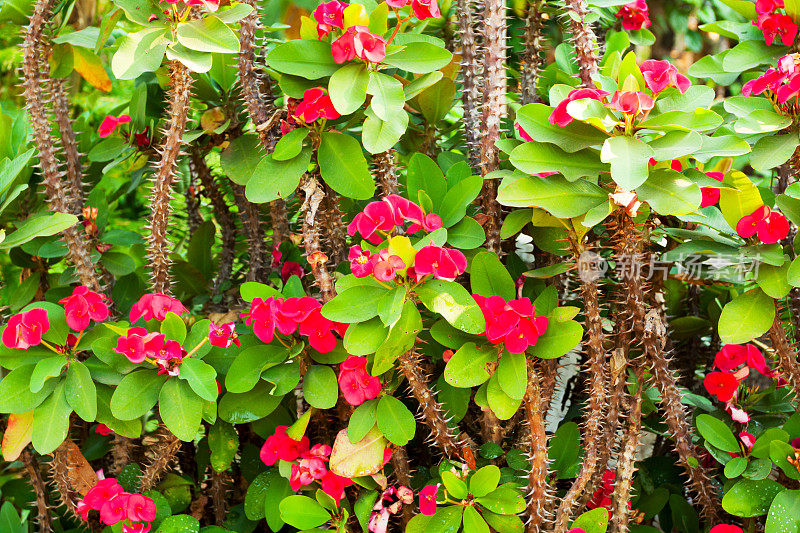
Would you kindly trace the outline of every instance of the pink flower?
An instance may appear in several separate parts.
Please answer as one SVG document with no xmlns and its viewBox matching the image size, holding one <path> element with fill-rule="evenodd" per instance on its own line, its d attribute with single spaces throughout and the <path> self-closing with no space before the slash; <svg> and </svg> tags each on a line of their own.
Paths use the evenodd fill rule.
<svg viewBox="0 0 800 533">
<path fill-rule="evenodd" d="M 436 0 L 412 0 L 412 11 L 419 20 L 423 20 L 429 18 L 441 18 L 441 13 Z"/>
<path fill-rule="evenodd" d="M 380 378 L 370 375 L 366 370 L 366 357 L 348 356 L 346 360 L 341 363 L 338 379 L 339 386 L 346 401 L 351 405 L 356 406 L 361 405 L 364 401 L 376 398 L 380 394 L 381 388 Z"/>
<path fill-rule="evenodd" d="M 710 394 L 716 396 L 719 401 L 723 402 L 727 402 L 731 400 L 738 389 L 738 381 L 733 374 L 722 372 L 710 372 L 705 378 L 703 382 L 705 388 Z"/>
<path fill-rule="evenodd" d="M 179 300 L 165 294 L 159 293 L 149 293 L 142 296 L 137 303 L 132 306 L 130 313 L 130 320 L 131 324 L 135 323 L 138 319 L 142 318 L 146 321 L 153 320 L 163 320 L 168 312 L 172 312 L 179 316 L 188 311 Z"/>
<path fill-rule="evenodd" d="M 72 295 L 62 299 L 58 302 L 64 304 L 67 324 L 70 328 L 76 331 L 83 331 L 88 328 L 91 319 L 99 322 L 108 318 L 109 314 L 109 309 L 105 302 L 107 298 L 105 295 L 89 290 L 87 286 L 81 285 L 74 289 Z"/>
<path fill-rule="evenodd" d="M 362 278 L 368 276 L 373 273 L 374 267 L 373 263 L 370 259 L 371 254 L 368 250 L 363 250 L 358 244 L 350 248 L 348 257 L 353 275 L 358 278 Z"/>
<path fill-rule="evenodd" d="M 362 213 L 357 214 L 348 227 L 348 235 L 359 233 L 372 244 L 378 244 L 383 241 L 383 237 L 377 233 L 390 234 L 394 228 L 409 222 L 413 223 L 407 229 L 407 234 L 413 234 L 421 229 L 430 232 L 442 227 L 442 221 L 439 216 L 431 213 L 427 215 L 420 206 L 398 195 L 388 195 L 381 200 L 367 204 Z"/>
<path fill-rule="evenodd" d="M 147 356 L 145 348 L 145 343 L 147 339 L 148 333 L 146 329 L 142 327 L 135 327 L 128 330 L 125 336 L 119 336 L 117 344 L 113 351 L 128 358 L 132 363 L 140 363 L 144 361 Z"/>
<path fill-rule="evenodd" d="M 757 95 L 769 90 L 774 92 L 778 91 L 781 85 L 787 79 L 787 73 L 775 68 L 770 67 L 765 73 L 760 76 L 745 83 L 742 88 L 742 94 L 745 96 Z M 787 98 L 781 101 L 783 104 L 789 97 L 788 95 Z"/>
<path fill-rule="evenodd" d="M 286 261 L 281 268 L 281 278 L 284 283 L 293 275 L 297 276 L 299 278 L 303 278 L 304 272 L 300 264 L 296 262 L 290 261 Z"/>
<path fill-rule="evenodd" d="M 332 57 L 337 64 L 342 64 L 348 61 L 352 61 L 356 57 L 355 46 L 355 31 L 353 27 L 351 27 L 332 43 Z"/>
<path fill-rule="evenodd" d="M 88 517 L 89 513 L 92 509 L 88 504 L 86 504 L 84 500 L 80 500 L 76 505 L 76 511 L 83 521 L 88 521 Z"/>
<path fill-rule="evenodd" d="M 346 487 L 354 484 L 354 482 L 348 478 L 343 477 L 336 474 L 329 470 L 321 480 L 321 487 L 323 492 L 335 500 L 338 505 L 344 494 L 344 490 Z"/>
<path fill-rule="evenodd" d="M 320 4 L 315 10 L 312 15 L 319 25 L 327 26 L 329 31 L 330 27 L 343 28 L 343 17 L 344 11 L 348 4 L 338 0 L 334 0 Z M 328 34 L 327 30 L 324 34 Z"/>
<path fill-rule="evenodd" d="M 756 0 L 755 5 L 756 13 L 760 15 L 772 12 L 784 7 L 784 3 L 783 0 Z"/>
<path fill-rule="evenodd" d="M 299 324 L 299 333 L 308 337 L 309 344 L 316 350 L 321 353 L 330 353 L 336 346 L 336 339 L 333 332 L 338 331 L 341 325 L 334 322 L 323 317 L 319 309 L 315 309 L 308 317 Z"/>
<path fill-rule="evenodd" d="M 265 343 L 273 342 L 275 325 L 273 314 L 273 305 L 277 306 L 276 300 L 270 296 L 266 301 L 258 297 L 252 299 L 250 310 L 239 315 L 244 318 L 247 326 L 252 325 L 254 333 L 258 339 Z"/>
<path fill-rule="evenodd" d="M 701 187 L 701 192 L 702 198 L 700 207 L 707 207 L 716 205 L 720 198 L 720 189 L 716 187 Z M 707 172 L 705 175 L 722 183 L 724 176 L 724 174 L 720 172 Z"/>
<path fill-rule="evenodd" d="M 149 533 L 151 529 L 151 525 L 148 523 L 138 523 L 130 525 L 123 523 L 122 529 L 122 533 Z"/>
<path fill-rule="evenodd" d="M 420 513 L 426 515 L 435 515 L 437 506 L 436 495 L 440 484 L 435 485 L 428 485 L 421 489 L 418 494 L 419 498 L 419 505 Z"/>
<path fill-rule="evenodd" d="M 359 26 L 354 26 L 357 30 L 354 37 L 354 47 L 356 56 L 370 63 L 379 63 L 385 59 L 386 55 L 386 41 L 380 36 L 369 32 L 367 27 Z M 436 0 L 429 0 L 434 2 Z"/>
<path fill-rule="evenodd" d="M 209 341 L 211 345 L 223 348 L 227 348 L 234 343 L 238 346 L 241 344 L 234 330 L 234 325 L 232 322 L 220 325 L 216 325 L 214 322 L 210 322 L 209 327 Z"/>
<path fill-rule="evenodd" d="M 781 42 L 786 46 L 790 46 L 793 44 L 798 31 L 798 27 L 788 15 L 779 13 L 761 14 L 758 19 L 752 23 L 761 29 L 766 43 L 770 47 L 776 37 L 780 36 Z"/>
<path fill-rule="evenodd" d="M 709 533 L 743 533 L 743 530 L 739 527 L 735 525 L 727 524 L 719 524 L 713 527 L 712 527 Z"/>
<path fill-rule="evenodd" d="M 756 439 L 754 435 L 748 432 L 743 431 L 738 434 L 740 440 L 745 447 L 748 452 L 752 449 Z"/>
<path fill-rule="evenodd" d="M 39 345 L 42 341 L 42 337 L 49 329 L 49 321 L 47 313 L 44 309 L 39 308 L 35 308 L 25 312 L 12 316 L 3 332 L 2 337 L 3 344 L 7 347 L 26 350 L 31 347 Z"/>
<path fill-rule="evenodd" d="M 479 295 L 472 295 L 483 312 L 486 323 L 485 335 L 492 344 L 504 343 L 507 350 L 512 353 L 522 353 L 530 346 L 535 345 L 539 337 L 546 331 L 548 324 L 548 318 L 535 316 L 535 307 L 527 297 L 507 302 L 500 296 L 492 296 L 487 298 Z"/>
<path fill-rule="evenodd" d="M 127 502 L 131 495 L 131 494 L 123 492 L 104 503 L 100 509 L 100 520 L 107 525 L 112 525 L 118 523 L 126 518 Z"/>
<path fill-rule="evenodd" d="M 308 124 L 312 123 L 321 118 L 333 120 L 341 116 L 334 107 L 326 89 L 319 87 L 307 89 L 304 93 L 302 102 L 297 107 L 295 116 L 300 117 Z"/>
<path fill-rule="evenodd" d="M 289 426 L 278 426 L 275 430 L 274 434 L 268 437 L 265 442 L 260 451 L 260 458 L 266 466 L 273 466 L 279 459 L 285 461 L 294 461 L 300 457 L 301 453 L 305 452 L 309 447 L 309 441 L 308 437 L 304 436 L 298 441 L 289 437 L 286 432 Z"/>
<path fill-rule="evenodd" d="M 728 412 L 733 420 L 738 423 L 745 424 L 749 422 L 750 418 L 748 414 L 743 410 L 736 407 L 729 402 L 725 407 L 726 412 Z"/>
<path fill-rule="evenodd" d="M 602 102 L 609 94 L 605 91 L 598 89 L 580 88 L 582 89 L 573 89 L 564 100 L 561 101 L 554 109 L 549 118 L 550 124 L 557 125 L 564 127 L 571 123 L 573 119 L 567 112 L 567 106 L 570 102 L 582 99 L 594 99 Z"/>
<path fill-rule="evenodd" d="M 328 472 L 326 464 L 331 451 L 330 446 L 317 444 L 308 451 L 301 453 L 299 461 L 292 465 L 290 479 L 290 486 L 296 493 L 304 485 L 308 485 L 317 480 L 323 479 Z"/>
<path fill-rule="evenodd" d="M 626 91 L 615 91 L 611 101 L 607 106 L 621 113 L 634 116 L 640 113 L 647 114 L 653 108 L 654 103 L 651 97 L 642 92 Z"/>
<path fill-rule="evenodd" d="M 434 245 L 430 245 L 422 248 L 414 257 L 414 268 L 417 276 L 433 275 L 437 279 L 449 281 L 453 281 L 461 274 L 466 271 L 467 263 L 466 258 L 463 253 L 455 249 L 447 249 Z"/>
<path fill-rule="evenodd" d="M 789 231 L 789 225 L 788 221 L 784 215 L 776 211 L 771 211 L 768 206 L 763 205 L 750 214 L 742 217 L 737 224 L 736 229 L 738 235 L 744 238 L 749 238 L 756 234 L 761 242 L 765 244 L 771 244 L 779 242 L 787 236 Z"/>
<path fill-rule="evenodd" d="M 681 93 L 685 93 L 691 83 L 687 77 L 679 73 L 676 67 L 666 60 L 647 60 L 641 63 L 640 68 L 648 88 L 656 95 L 668 87 L 677 87 Z"/>
<path fill-rule="evenodd" d="M 397 271 L 407 267 L 400 257 L 395 255 L 390 255 L 388 249 L 383 249 L 378 254 L 374 254 L 370 257 L 370 261 L 374 275 L 377 280 L 386 282 L 394 280 Z"/>
<path fill-rule="evenodd" d="M 646 0 L 637 0 L 621 6 L 615 17 L 622 19 L 622 25 L 625 30 L 630 31 L 640 30 L 644 27 L 648 27 L 652 24 L 649 18 L 649 9 Z"/>
<path fill-rule="evenodd" d="M 106 478 L 100 480 L 87 492 L 82 501 L 92 510 L 100 510 L 105 503 L 125 491 L 115 478 Z"/>
<path fill-rule="evenodd" d="M 152 522 L 156 517 L 156 506 L 153 500 L 140 494 L 131 494 L 127 501 L 127 518 L 134 522 Z"/>
<path fill-rule="evenodd" d="M 99 137 L 102 138 L 106 137 L 112 134 L 118 125 L 131 122 L 131 117 L 128 115 L 120 115 L 118 118 L 111 115 L 107 115 L 102 122 L 98 129 Z"/>
</svg>

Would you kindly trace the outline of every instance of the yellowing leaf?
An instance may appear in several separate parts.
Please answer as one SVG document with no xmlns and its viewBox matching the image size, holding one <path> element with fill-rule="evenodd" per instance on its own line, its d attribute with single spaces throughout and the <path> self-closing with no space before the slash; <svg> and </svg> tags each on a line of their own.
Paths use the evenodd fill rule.
<svg viewBox="0 0 800 533">
<path fill-rule="evenodd" d="M 398 272 L 403 276 L 407 270 L 414 262 L 414 258 L 417 252 L 417 251 L 412 245 L 410 239 L 406 236 L 395 236 L 390 239 L 388 251 L 390 255 L 396 255 L 401 258 L 406 267 Z"/>
<path fill-rule="evenodd" d="M 369 26 L 369 18 L 366 13 L 364 6 L 359 4 L 350 4 L 344 11 L 344 28 L 346 29 L 352 26 Z"/>
<path fill-rule="evenodd" d="M 110 92 L 112 88 L 112 83 L 102 64 L 101 59 L 95 54 L 89 50 L 81 47 L 72 46 L 73 56 L 73 68 L 92 86 L 105 92 Z"/>
<path fill-rule="evenodd" d="M 377 428 L 373 428 L 359 441 L 351 444 L 346 428 L 340 431 L 335 440 L 330 457 L 329 468 L 336 474 L 348 478 L 370 476 L 380 472 L 383 466 L 383 458 L 388 442 Z"/>
<path fill-rule="evenodd" d="M 213 108 L 205 111 L 201 117 L 200 123 L 203 130 L 208 133 L 212 133 L 227 121 L 225 114 L 222 109 L 218 107 Z"/>
<path fill-rule="evenodd" d="M 33 417 L 33 411 L 29 411 L 25 413 L 13 413 L 9 414 L 8 423 L 6 430 L 3 435 L 2 444 L 2 452 L 4 460 L 8 462 L 15 461 L 20 455 L 23 449 L 31 442 L 31 438 Z"/>
</svg>

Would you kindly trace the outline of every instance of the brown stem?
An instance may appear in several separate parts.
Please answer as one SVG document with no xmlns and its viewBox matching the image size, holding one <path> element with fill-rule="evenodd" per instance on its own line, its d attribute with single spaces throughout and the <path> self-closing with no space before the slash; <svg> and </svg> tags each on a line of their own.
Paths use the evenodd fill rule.
<svg viewBox="0 0 800 533">
<path fill-rule="evenodd" d="M 464 112 L 463 121 L 465 137 L 470 161 L 474 171 L 478 170 L 481 158 L 481 150 L 479 144 L 481 136 L 480 128 L 482 97 L 481 70 L 479 46 L 476 41 L 474 0 L 456 0 L 454 6 L 458 23 L 458 35 L 461 49 L 462 101 Z"/>
<path fill-rule="evenodd" d="M 576 55 L 578 62 L 580 78 L 584 87 L 594 88 L 593 76 L 598 73 L 597 40 L 590 24 L 585 20 L 589 13 L 586 0 L 565 0 L 566 8 L 571 11 L 568 15 Z"/>
<path fill-rule="evenodd" d="M 525 18 L 524 49 L 521 60 L 520 75 L 521 101 L 523 105 L 537 101 L 536 92 L 540 71 L 544 63 L 544 58 L 542 54 L 542 47 L 544 23 L 542 12 L 545 2 L 541 0 L 533 0 L 527 4 Z"/>
<path fill-rule="evenodd" d="M 380 188 L 381 196 L 395 195 L 399 194 L 399 185 L 398 181 L 399 169 L 396 163 L 395 150 L 384 151 L 373 156 L 373 169 L 376 180 Z"/>
<path fill-rule="evenodd" d="M 614 488 L 611 498 L 610 519 L 609 532 L 614 533 L 622 533 L 627 531 L 630 517 L 629 501 L 631 487 L 635 470 L 636 453 L 638 449 L 641 427 L 641 409 L 642 401 L 641 378 L 642 370 L 638 367 L 635 371 L 637 391 L 626 395 L 628 412 L 627 423 L 623 438 L 623 448 L 618 458 Z"/>
<path fill-rule="evenodd" d="M 300 210 L 300 218 L 302 222 L 303 234 L 303 241 L 306 253 L 306 257 L 321 294 L 322 301 L 327 302 L 335 296 L 334 282 L 327 265 L 329 258 L 322 250 L 320 235 L 322 227 L 318 218 L 318 211 L 325 197 L 325 192 L 316 176 L 311 173 L 306 173 L 301 180 L 300 189 L 305 193 L 305 198 Z"/>
<path fill-rule="evenodd" d="M 132 462 L 131 454 L 133 449 L 133 440 L 129 438 L 116 434 L 114 434 L 113 442 L 111 450 L 112 458 L 112 471 L 117 475 L 119 475 L 123 468 Z"/>
<path fill-rule="evenodd" d="M 780 375 L 789 385 L 794 392 L 796 396 L 800 397 L 800 364 L 798 364 L 797 355 L 788 342 L 783 324 L 780 316 L 781 312 L 781 308 L 776 301 L 775 312 L 775 317 L 773 323 L 768 332 L 778 367 L 778 371 Z"/>
<path fill-rule="evenodd" d="M 150 281 L 151 291 L 159 293 L 170 293 L 171 282 L 168 231 L 169 233 L 170 202 L 172 195 L 172 185 L 178 159 L 181 153 L 182 139 L 190 107 L 191 85 L 192 79 L 188 68 L 178 61 L 171 61 L 168 65 L 168 73 L 170 81 L 168 96 L 167 122 L 164 138 L 159 149 L 160 156 L 151 179 L 152 184 L 150 224 L 147 248 L 149 267 L 151 272 Z"/>
<path fill-rule="evenodd" d="M 174 435 L 162 424 L 160 428 L 160 432 L 155 443 L 150 448 L 149 452 L 152 456 L 152 458 L 146 467 L 140 478 L 140 489 L 142 493 L 155 488 L 158 482 L 167 471 L 181 446 L 181 442 L 179 438 Z"/>
<path fill-rule="evenodd" d="M 538 533 L 546 530 L 552 518 L 549 508 L 548 500 L 552 499 L 552 489 L 547 480 L 548 471 L 547 438 L 545 430 L 545 412 L 542 408 L 541 383 L 533 364 L 528 361 L 528 384 L 523 402 L 523 406 L 530 431 L 529 458 L 532 465 L 528 475 L 528 499 L 526 509 L 528 520 L 525 533 Z"/>
<path fill-rule="evenodd" d="M 35 457 L 27 449 L 22 452 L 20 457 L 25 467 L 26 474 L 28 478 L 28 482 L 32 487 L 36 497 L 37 519 L 40 533 L 49 533 L 53 531 L 52 524 L 52 519 L 48 505 L 46 488 L 39 469 L 39 465 Z"/>
<path fill-rule="evenodd" d="M 409 465 L 409 459 L 404 446 L 400 446 L 393 451 L 391 462 L 397 484 L 409 488 L 411 487 L 411 475 Z M 403 505 L 403 513 L 401 518 L 404 530 L 413 515 L 413 506 L 409 505 Z"/>
<path fill-rule="evenodd" d="M 60 501 L 69 512 L 77 516 L 77 502 L 80 498 L 79 494 L 74 488 L 70 482 L 70 470 L 69 449 L 67 443 L 69 439 L 67 439 L 53 451 L 50 463 L 50 477 Z"/>
<path fill-rule="evenodd" d="M 249 257 L 249 267 L 247 275 L 247 281 L 264 281 L 267 276 L 267 252 L 265 246 L 263 229 L 258 205 L 249 202 L 246 198 L 243 186 L 232 183 L 232 187 L 248 243 Z"/>
<path fill-rule="evenodd" d="M 67 186 L 73 205 L 72 214 L 80 215 L 84 206 L 84 184 L 82 180 L 82 171 L 81 158 L 78 148 L 75 133 L 69 115 L 69 102 L 65 91 L 63 79 L 49 78 L 49 85 L 54 116 L 57 124 L 61 143 L 63 147 L 66 162 Z"/>
<path fill-rule="evenodd" d="M 320 206 L 319 214 L 319 222 L 320 226 L 324 231 L 324 243 L 328 251 L 330 252 L 329 257 L 331 264 L 335 265 L 347 260 L 349 251 L 347 227 L 344 221 L 344 215 L 341 210 L 339 203 L 339 195 L 328 186 L 323 183 L 323 188 L 325 196 Z"/>
<path fill-rule="evenodd" d="M 213 507 L 214 521 L 215 525 L 221 526 L 226 519 L 228 508 L 228 486 L 231 482 L 231 476 L 226 472 L 217 472 L 212 468 L 210 483 L 210 494 Z"/>
</svg>

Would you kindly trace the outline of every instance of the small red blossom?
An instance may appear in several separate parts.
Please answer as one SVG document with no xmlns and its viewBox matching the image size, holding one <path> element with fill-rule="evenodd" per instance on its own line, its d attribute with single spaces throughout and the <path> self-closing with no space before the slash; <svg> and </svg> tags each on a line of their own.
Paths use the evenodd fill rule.
<svg viewBox="0 0 800 533">
<path fill-rule="evenodd" d="M 748 452 L 751 450 L 754 445 L 756 439 L 754 435 L 745 431 L 743 431 L 738 434 L 740 440 L 745 447 Z"/>
<path fill-rule="evenodd" d="M 114 432 L 109 427 L 104 424 L 101 423 L 97 425 L 95 429 L 95 433 L 105 436 L 112 434 Z"/>
<path fill-rule="evenodd" d="M 611 100 L 607 106 L 623 114 L 635 116 L 640 113 L 646 115 L 654 107 L 654 102 L 650 96 L 642 92 L 628 91 L 615 91 Z"/>
<path fill-rule="evenodd" d="M 88 328 L 91 320 L 98 322 L 104 321 L 109 315 L 109 309 L 105 302 L 107 298 L 105 295 L 89 290 L 87 286 L 81 285 L 74 289 L 72 295 L 61 300 L 58 302 L 64 304 L 67 324 L 70 328 L 76 331 L 83 331 Z"/>
<path fill-rule="evenodd" d="M 473 295 L 484 315 L 486 322 L 486 328 L 483 334 L 493 344 L 504 343 L 506 349 L 512 353 L 522 353 L 530 346 L 535 345 L 539 337 L 546 331 L 548 324 L 548 318 L 535 316 L 535 308 L 528 298 L 524 297 L 508 302 L 499 296 L 484 297 L 479 295 Z"/>
<path fill-rule="evenodd" d="M 372 261 L 370 260 L 371 254 L 368 250 L 363 250 L 360 245 L 351 246 L 348 256 L 349 262 L 350 260 L 351 271 L 355 277 L 360 278 L 366 277 L 373 273 L 374 265 Z"/>
<path fill-rule="evenodd" d="M 437 509 L 436 494 L 440 484 L 435 485 L 428 485 L 421 489 L 418 494 L 419 498 L 419 505 L 420 513 L 424 515 L 434 515 Z"/>
<path fill-rule="evenodd" d="M 366 26 L 351 26 L 337 39 L 332 44 L 332 54 L 334 61 L 338 64 L 342 64 L 348 61 L 352 61 L 357 57 L 369 63 L 379 63 L 385 59 L 387 42 L 381 36 L 371 33 Z"/>
<path fill-rule="evenodd" d="M 102 122 L 98 130 L 99 138 L 105 138 L 112 134 L 118 125 L 131 122 L 131 117 L 128 115 L 120 115 L 118 118 L 111 115 L 107 115 Z"/>
<path fill-rule="evenodd" d="M 142 296 L 137 303 L 132 306 L 130 313 L 130 323 L 132 324 L 141 318 L 147 321 L 155 319 L 160 321 L 163 320 L 168 312 L 172 312 L 178 315 L 188 312 L 188 311 L 179 300 L 165 294 L 159 293 L 149 293 Z"/>
<path fill-rule="evenodd" d="M 331 120 L 337 119 L 341 116 L 334 107 L 326 89 L 322 87 L 318 87 L 305 90 L 303 95 L 303 99 L 297 107 L 294 116 L 301 118 L 305 123 L 309 124 L 314 122 L 320 118 Z"/>
<path fill-rule="evenodd" d="M 324 479 L 328 471 L 326 463 L 331 452 L 331 447 L 323 444 L 318 444 L 307 451 L 301 452 L 299 461 L 291 466 L 290 485 L 295 492 L 299 491 L 302 486 L 311 484 L 315 481 Z"/>
<path fill-rule="evenodd" d="M 787 236 L 789 231 L 789 222 L 781 212 L 773 211 L 767 206 L 763 205 L 750 214 L 741 218 L 737 224 L 736 229 L 738 235 L 744 238 L 749 238 L 757 234 L 760 241 L 765 244 L 771 244 L 779 242 Z"/>
<path fill-rule="evenodd" d="M 152 522 L 156 517 L 156 506 L 153 500 L 140 494 L 131 494 L 127 501 L 127 519 L 136 522 Z"/>
<path fill-rule="evenodd" d="M 615 17 L 622 19 L 622 25 L 625 30 L 630 31 L 636 31 L 650 26 L 651 22 L 649 18 L 649 9 L 646 0 L 635 0 L 620 7 Z"/>
<path fill-rule="evenodd" d="M 345 400 L 351 405 L 356 406 L 361 405 L 364 401 L 376 398 L 380 394 L 381 388 L 380 378 L 370 375 L 366 370 L 366 364 L 367 362 L 365 357 L 349 356 L 345 361 L 341 363 L 339 375 L 337 380 L 341 391 Z"/>
<path fill-rule="evenodd" d="M 645 82 L 652 93 L 657 94 L 669 87 L 676 87 L 681 93 L 685 93 L 691 84 L 690 80 L 684 75 L 679 73 L 676 67 L 667 60 L 645 60 L 640 66 Z"/>
<path fill-rule="evenodd" d="M 414 256 L 414 268 L 417 276 L 433 275 L 434 278 L 447 281 L 453 281 L 461 274 L 466 271 L 467 263 L 466 258 L 460 250 L 443 248 L 432 244 L 423 248 Z"/>
<path fill-rule="evenodd" d="M 338 505 L 344 495 L 344 489 L 349 486 L 353 485 L 354 483 L 351 479 L 338 475 L 329 470 L 320 481 L 321 487 L 324 493 L 333 498 Z"/>
<path fill-rule="evenodd" d="M 702 198 L 700 207 L 709 207 L 717 204 L 720 198 L 720 189 L 716 187 L 701 187 Z M 724 174 L 721 172 L 707 172 L 705 175 L 720 182 L 723 182 Z"/>
<path fill-rule="evenodd" d="M 761 29 L 766 43 L 770 47 L 777 36 L 781 41 L 785 46 L 790 46 L 793 44 L 798 32 L 798 27 L 789 15 L 781 13 L 774 12 L 760 15 L 757 20 L 752 23 Z"/>
<path fill-rule="evenodd" d="M 213 322 L 210 322 L 209 327 L 209 341 L 211 345 L 223 348 L 227 348 L 232 344 L 241 345 L 238 336 L 235 332 L 233 322 L 229 323 L 218 325 Z"/>
<path fill-rule="evenodd" d="M 709 393 L 717 397 L 720 402 L 727 402 L 731 400 L 738 389 L 739 382 L 733 374 L 722 372 L 711 372 L 706 375 L 703 382 L 704 386 Z"/>
<path fill-rule="evenodd" d="M 783 0 L 756 0 L 755 5 L 756 14 L 760 15 L 772 12 L 778 10 L 776 9 L 784 8 L 784 4 Z"/>
<path fill-rule="evenodd" d="M 39 345 L 42 341 L 42 336 L 48 331 L 50 326 L 47 311 L 40 308 L 35 308 L 25 312 L 19 313 L 11 317 L 2 335 L 2 339 L 3 343 L 6 347 L 26 350 L 31 347 Z"/>
<path fill-rule="evenodd" d="M 343 22 L 344 11 L 348 4 L 338 0 L 333 0 L 321 4 L 315 9 L 312 15 L 317 23 L 318 36 L 321 40 L 325 35 L 326 37 L 332 28 L 336 28 L 343 29 Z"/>
<path fill-rule="evenodd" d="M 281 278 L 284 283 L 293 275 L 301 279 L 304 275 L 304 271 L 299 263 L 291 261 L 285 261 L 281 268 Z"/>
<path fill-rule="evenodd" d="M 411 5 L 413 14 L 420 20 L 424 20 L 428 18 L 441 18 L 441 12 L 436 0 L 412 0 Z"/>
<path fill-rule="evenodd" d="M 741 345 L 727 344 L 715 355 L 714 366 L 724 372 L 732 372 L 743 364 L 765 376 L 770 377 L 774 374 L 761 351 L 754 344 Z"/>
<path fill-rule="evenodd" d="M 125 336 L 120 336 L 117 341 L 117 344 L 113 351 L 128 358 L 132 363 L 141 363 L 146 359 L 147 355 L 145 347 L 146 342 L 157 334 L 149 334 L 145 328 L 141 327 L 129 328 Z"/>
<path fill-rule="evenodd" d="M 572 90 L 565 99 L 558 103 L 549 117 L 550 124 L 557 125 L 564 127 L 570 124 L 573 120 L 572 116 L 567 113 L 567 106 L 570 102 L 583 99 L 594 99 L 603 102 L 610 93 L 599 89 L 581 88 Z"/>
<path fill-rule="evenodd" d="M 370 258 L 370 262 L 372 266 L 373 274 L 377 280 L 385 282 L 391 281 L 395 278 L 397 271 L 404 269 L 406 265 L 400 257 L 389 253 L 388 249 L 382 249 L 379 253 L 373 254 Z"/>
<path fill-rule="evenodd" d="M 378 201 L 369 203 L 362 212 L 357 214 L 347 228 L 349 235 L 361 234 L 363 238 L 373 244 L 380 244 L 383 240 L 382 234 L 389 235 L 395 227 L 403 226 L 405 223 L 412 222 L 405 233 L 413 234 L 421 229 L 430 232 L 442 227 L 442 219 L 434 213 L 426 214 L 420 206 L 408 200 L 397 195 L 389 195 Z"/>
<path fill-rule="evenodd" d="M 613 492 L 615 483 L 616 475 L 615 471 L 611 469 L 607 469 L 603 472 L 601 484 L 595 490 L 591 498 L 587 504 L 587 508 L 590 509 L 603 508 L 610 509 L 611 505 L 611 496 Z"/>
<path fill-rule="evenodd" d="M 279 459 L 285 461 L 294 461 L 298 459 L 302 453 L 309 449 L 309 441 L 308 437 L 304 436 L 299 440 L 295 440 L 288 436 L 286 432 L 289 426 L 278 426 L 275 430 L 274 434 L 268 437 L 265 442 L 260 451 L 260 458 L 266 466 L 273 466 Z"/>
</svg>

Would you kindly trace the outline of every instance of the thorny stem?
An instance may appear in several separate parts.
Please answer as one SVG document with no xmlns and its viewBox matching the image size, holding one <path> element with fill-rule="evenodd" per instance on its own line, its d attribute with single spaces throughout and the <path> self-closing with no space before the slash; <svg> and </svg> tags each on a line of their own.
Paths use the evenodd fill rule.
<svg viewBox="0 0 800 533">
<path fill-rule="evenodd" d="M 623 438 L 623 448 L 618 459 L 610 512 L 611 517 L 609 530 L 613 533 L 621 533 L 627 531 L 630 517 L 629 507 L 631 483 L 635 469 L 636 452 L 638 448 L 641 429 L 641 414 L 642 398 L 641 381 L 642 369 L 638 367 L 635 371 L 637 389 L 632 393 L 626 395 L 628 412 L 627 423 Z"/>
<path fill-rule="evenodd" d="M 788 342 L 781 317 L 781 308 L 776 301 L 775 310 L 775 316 L 773 323 L 768 332 L 777 363 L 780 376 L 787 381 L 794 392 L 800 398 L 800 364 L 798 364 L 797 355 Z"/>
<path fill-rule="evenodd" d="M 541 380 L 532 363 L 528 360 L 528 384 L 523 401 L 523 405 L 530 432 L 529 459 L 531 463 L 531 468 L 528 475 L 528 500 L 526 510 L 528 521 L 526 528 L 526 533 L 538 533 L 546 530 L 551 518 L 547 503 L 551 496 L 551 488 L 547 478 L 548 469 L 547 442 L 547 436 L 545 432 L 545 411 L 543 407 L 541 393 Z"/>
<path fill-rule="evenodd" d="M 535 101 L 537 84 L 541 68 L 544 62 L 541 52 L 543 36 L 543 24 L 542 11 L 545 4 L 544 0 L 532 0 L 527 3 L 525 20 L 524 47 L 522 58 L 520 81 L 521 91 L 521 103 L 524 105 Z"/>
<path fill-rule="evenodd" d="M 27 449 L 22 452 L 20 457 L 25 467 L 25 470 L 36 497 L 37 519 L 40 533 L 48 533 L 52 532 L 52 519 L 47 500 L 47 493 L 45 485 L 40 473 L 38 463 L 35 457 Z"/>
<path fill-rule="evenodd" d="M 463 120 L 465 137 L 471 165 L 474 171 L 478 171 L 481 159 L 481 149 L 479 143 L 481 136 L 480 126 L 482 98 L 480 53 L 475 29 L 474 0 L 456 0 L 454 6 L 458 23 L 458 35 L 461 49 L 462 101 L 464 112 Z"/>
<path fill-rule="evenodd" d="M 140 478 L 140 490 L 143 492 L 153 489 L 166 472 L 181 446 L 181 441 L 174 435 L 162 424 L 160 428 L 160 432 L 157 442 L 151 446 L 149 451 L 152 453 L 152 458 Z"/>
<path fill-rule="evenodd" d="M 300 217 L 303 229 L 303 241 L 308 262 L 321 294 L 322 303 L 329 301 L 335 296 L 335 290 L 333 280 L 327 266 L 328 258 L 322 251 L 321 238 L 320 240 L 321 227 L 317 216 L 319 208 L 325 197 L 325 193 L 316 176 L 311 173 L 306 173 L 301 179 L 300 188 L 305 194 L 305 198 L 300 210 Z"/>
<path fill-rule="evenodd" d="M 585 21 L 589 12 L 586 0 L 565 0 L 566 8 L 573 13 L 569 14 L 571 30 L 574 42 L 575 51 L 578 62 L 579 72 L 583 87 L 594 88 L 593 77 L 598 73 L 597 41 L 590 24 Z"/>
</svg>

